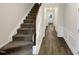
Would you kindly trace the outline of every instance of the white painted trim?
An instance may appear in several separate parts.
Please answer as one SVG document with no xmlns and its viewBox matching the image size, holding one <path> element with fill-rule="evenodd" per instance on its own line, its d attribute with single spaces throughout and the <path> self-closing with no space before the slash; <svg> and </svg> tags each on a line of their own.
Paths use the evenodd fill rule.
<svg viewBox="0 0 79 59">
<path fill-rule="evenodd" d="M 0 48 L 4 47 L 5 45 L 12 41 L 13 40 L 7 40 L 7 42 L 3 43 L 5 44 L 0 45 Z"/>
<path fill-rule="evenodd" d="M 75 51 L 75 50 L 71 44 L 68 40 L 68 38 L 67 40 L 64 36 L 64 39 L 66 42 L 68 46 L 74 55 L 77 55 L 77 51 Z"/>
<path fill-rule="evenodd" d="M 58 37 L 63 37 L 66 42 L 74 55 L 77 55 L 77 52 L 74 47 L 72 46 L 71 42 L 68 41 L 69 40 L 69 35 L 74 35 L 72 36 L 75 40 L 78 36 L 77 36 L 74 33 L 63 27 L 65 27 L 59 26 L 60 28 L 57 29 L 56 27 L 57 30 L 56 31 L 57 31 L 57 35 Z M 64 30 L 66 30 L 67 33 L 67 38 L 65 38 L 65 36 L 64 36 Z M 57 30 L 58 30 L 58 31 Z"/>
<path fill-rule="evenodd" d="M 78 48 L 77 45 L 78 45 L 77 40 L 79 43 L 79 36 L 76 35 L 76 34 L 64 27 L 64 29 L 66 32 L 66 38 L 65 36 L 63 37 L 66 42 L 74 55 L 78 55 L 79 46 Z M 75 42 L 73 43 L 74 45 L 73 47 L 72 42 L 73 41 Z M 71 36 L 73 39 L 70 39 Z"/>
</svg>

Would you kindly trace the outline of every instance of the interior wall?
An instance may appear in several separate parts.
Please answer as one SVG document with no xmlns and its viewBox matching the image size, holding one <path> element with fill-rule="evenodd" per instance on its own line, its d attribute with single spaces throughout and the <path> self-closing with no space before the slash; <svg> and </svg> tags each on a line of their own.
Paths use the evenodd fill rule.
<svg viewBox="0 0 79 59">
<path fill-rule="evenodd" d="M 57 12 L 57 27 L 56 25 L 57 29 L 56 28 L 57 31 L 57 36 L 59 37 L 63 37 L 63 4 L 62 3 L 58 5 Z"/>
<path fill-rule="evenodd" d="M 77 17 L 78 13 L 77 15 L 78 11 L 78 10 L 77 6 L 78 8 L 77 3 L 70 3 L 68 4 L 64 4 L 64 27 L 63 25 L 64 29 L 64 38 L 70 48 L 73 53 L 74 54 L 78 54 L 79 52 L 79 36 L 77 34 L 77 21 L 78 15 Z"/>
<path fill-rule="evenodd" d="M 33 5 L 32 3 L 0 3 L 0 48 L 9 42 L 13 40 L 9 38 L 11 37 L 10 36 L 11 34 L 17 26 L 21 21 L 24 16 L 27 15 Z M 16 31 L 17 31 L 17 30 L 16 29 Z"/>
<path fill-rule="evenodd" d="M 71 4 L 64 4 L 65 8 L 64 6 L 64 12 L 65 16 L 64 14 L 65 18 L 65 22 L 64 22 L 66 26 L 66 28 L 67 28 L 73 32 L 76 33 L 76 26 L 77 14 L 77 5 L 73 3 Z"/>
</svg>

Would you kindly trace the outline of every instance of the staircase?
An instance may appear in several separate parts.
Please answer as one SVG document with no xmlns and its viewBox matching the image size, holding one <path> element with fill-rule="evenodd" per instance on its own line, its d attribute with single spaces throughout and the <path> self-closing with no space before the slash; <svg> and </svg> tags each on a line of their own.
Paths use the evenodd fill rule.
<svg viewBox="0 0 79 59">
<path fill-rule="evenodd" d="M 9 43 L 2 48 L 0 50 L 0 55 L 31 55 L 32 53 L 33 39 L 32 41 L 34 30 L 34 23 L 36 20 L 36 16 L 39 9 L 40 4 L 36 3 L 35 3 L 33 7 L 28 15 L 28 17 L 27 15 L 24 21 L 21 25 L 19 29 L 17 29 L 17 34 L 12 37 L 13 39 L 13 41 Z"/>
</svg>

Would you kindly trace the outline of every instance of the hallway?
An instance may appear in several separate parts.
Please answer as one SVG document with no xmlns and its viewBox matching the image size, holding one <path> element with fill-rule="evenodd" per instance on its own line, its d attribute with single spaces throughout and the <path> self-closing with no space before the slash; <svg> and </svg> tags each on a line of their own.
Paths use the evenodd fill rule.
<svg viewBox="0 0 79 59">
<path fill-rule="evenodd" d="M 72 53 L 66 43 L 63 38 L 59 38 L 58 39 L 57 34 L 55 30 L 55 27 L 51 24 L 50 23 L 46 29 L 45 37 L 42 42 L 41 47 L 39 53 L 39 55 L 72 55 Z"/>
</svg>

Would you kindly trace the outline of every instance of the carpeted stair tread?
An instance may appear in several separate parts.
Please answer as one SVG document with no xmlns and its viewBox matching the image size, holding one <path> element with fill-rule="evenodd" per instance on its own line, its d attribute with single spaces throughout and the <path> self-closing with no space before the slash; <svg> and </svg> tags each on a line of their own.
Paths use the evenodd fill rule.
<svg viewBox="0 0 79 59">
<path fill-rule="evenodd" d="M 25 38 L 30 37 L 33 35 L 31 34 L 26 35 L 24 34 L 17 34 L 13 37 L 27 37 Z"/>
<path fill-rule="evenodd" d="M 28 16 L 28 17 L 25 18 L 28 19 L 35 19 L 37 17 L 33 16 L 33 17 Z"/>
<path fill-rule="evenodd" d="M 29 16 L 30 15 L 36 15 L 36 13 L 34 12 L 30 12 Z"/>
<path fill-rule="evenodd" d="M 25 22 L 23 23 L 33 23 L 34 21 L 34 19 L 28 19 L 23 21 Z"/>
<path fill-rule="evenodd" d="M 24 46 L 27 45 L 25 46 L 30 46 L 31 45 L 32 47 L 33 43 L 34 42 L 28 41 L 14 41 L 12 42 L 11 42 L 2 48 L 2 50 L 6 50 L 15 48 Z"/>
<path fill-rule="evenodd" d="M 34 29 L 32 28 L 20 28 L 20 30 L 19 28 L 17 32 L 20 34 L 24 34 L 29 35 L 27 34 L 32 34 Z"/>
<path fill-rule="evenodd" d="M 32 46 L 29 48 L 26 47 L 28 46 L 20 48 L 15 49 L 12 51 L 7 53 L 7 55 L 32 55 Z"/>
<path fill-rule="evenodd" d="M 36 12 L 30 12 L 27 17 L 29 16 L 29 17 L 33 16 L 31 17 L 36 17 Z"/>
<path fill-rule="evenodd" d="M 13 36 L 13 41 L 32 41 L 32 34 L 26 34 L 28 35 L 22 34 L 15 34 L 17 35 Z"/>
<path fill-rule="evenodd" d="M 27 30 L 25 31 L 29 30 L 27 31 L 31 30 L 32 32 L 33 28 L 20 28 L 17 30 Z"/>
<path fill-rule="evenodd" d="M 29 25 L 27 26 L 31 25 L 34 25 L 34 23 L 23 23 L 23 25 Z"/>
<path fill-rule="evenodd" d="M 33 10 L 29 12 L 31 13 L 37 13 L 37 9 L 32 9 Z"/>
<path fill-rule="evenodd" d="M 21 49 L 16 52 L 10 53 L 7 54 L 10 55 L 32 55 L 32 48 L 28 50 L 24 49 L 23 50 Z M 26 51 L 26 52 L 25 53 L 25 51 Z"/>
<path fill-rule="evenodd" d="M 34 28 L 34 23 L 25 23 L 21 24 L 21 27 L 24 28 Z"/>
</svg>

